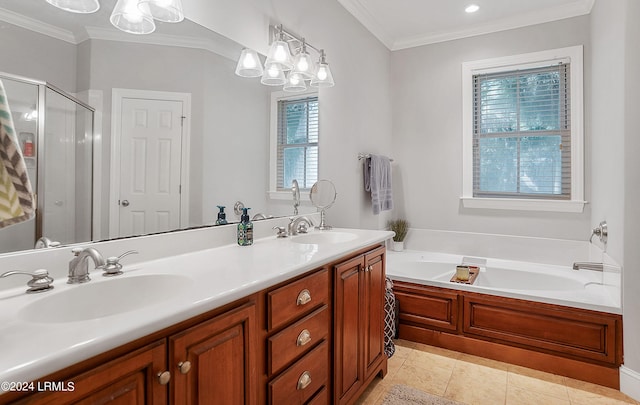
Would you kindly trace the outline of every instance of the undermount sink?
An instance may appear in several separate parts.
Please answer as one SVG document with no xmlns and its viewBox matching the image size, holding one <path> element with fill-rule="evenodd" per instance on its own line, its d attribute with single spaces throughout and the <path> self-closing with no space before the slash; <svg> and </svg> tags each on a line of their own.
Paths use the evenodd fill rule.
<svg viewBox="0 0 640 405">
<path fill-rule="evenodd" d="M 303 244 L 327 244 L 342 243 L 351 241 L 357 238 L 357 235 L 352 233 L 347 232 L 333 231 L 318 231 L 313 233 L 296 236 L 291 239 L 292 242 Z"/>
<path fill-rule="evenodd" d="M 63 291 L 54 291 L 27 305 L 19 311 L 18 317 L 25 321 L 45 323 L 61 323 L 90 320 L 123 313 L 139 309 L 173 297 L 186 291 L 192 283 L 191 279 L 182 275 L 159 274 L 157 275 L 145 275 L 116 278 L 98 282 L 94 281 L 84 284 L 69 286 Z"/>
</svg>

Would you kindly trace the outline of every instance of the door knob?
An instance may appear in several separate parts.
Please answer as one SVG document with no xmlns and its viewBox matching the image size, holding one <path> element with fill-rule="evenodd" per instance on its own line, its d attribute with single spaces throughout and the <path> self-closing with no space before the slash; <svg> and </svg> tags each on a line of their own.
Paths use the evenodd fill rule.
<svg viewBox="0 0 640 405">
<path fill-rule="evenodd" d="M 125 199 L 126 200 L 122 200 L 121 205 L 124 207 L 128 207 L 130 205 L 129 201 Z"/>
</svg>

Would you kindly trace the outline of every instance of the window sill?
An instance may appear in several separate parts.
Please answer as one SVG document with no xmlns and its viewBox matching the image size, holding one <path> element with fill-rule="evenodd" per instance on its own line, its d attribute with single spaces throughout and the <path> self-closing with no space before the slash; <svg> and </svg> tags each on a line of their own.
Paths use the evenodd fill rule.
<svg viewBox="0 0 640 405">
<path fill-rule="evenodd" d="M 293 195 L 291 191 L 270 191 L 267 193 L 270 200 L 289 200 L 293 201 Z M 300 201 L 310 201 L 308 190 L 301 190 L 300 195 Z"/>
<path fill-rule="evenodd" d="M 548 200 L 522 200 L 516 199 L 486 198 L 460 197 L 464 208 L 481 209 L 515 210 L 528 211 L 559 212 L 579 213 L 583 213 L 584 205 L 588 202 L 575 200 L 566 201 Z"/>
</svg>

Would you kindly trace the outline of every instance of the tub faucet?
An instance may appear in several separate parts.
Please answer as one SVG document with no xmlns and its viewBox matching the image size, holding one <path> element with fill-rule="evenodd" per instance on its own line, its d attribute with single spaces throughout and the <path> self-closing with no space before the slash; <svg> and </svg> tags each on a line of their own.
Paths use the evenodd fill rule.
<svg viewBox="0 0 640 405">
<path fill-rule="evenodd" d="M 69 264 L 68 284 L 77 284 L 90 281 L 88 266 L 88 258 L 91 257 L 94 262 L 96 268 L 103 268 L 106 264 L 105 260 L 101 254 L 94 248 L 89 247 L 90 248 L 75 248 L 71 251 L 74 253 L 74 257 Z"/>
<path fill-rule="evenodd" d="M 315 226 L 314 225 L 310 218 L 303 216 L 293 219 L 293 217 L 288 225 L 287 231 L 288 235 L 296 235 L 299 233 L 306 233 L 307 228 Z"/>
<path fill-rule="evenodd" d="M 598 271 L 603 271 L 604 268 L 603 263 L 591 262 L 574 262 L 573 265 L 573 270 L 578 270 L 582 269 Z"/>
</svg>

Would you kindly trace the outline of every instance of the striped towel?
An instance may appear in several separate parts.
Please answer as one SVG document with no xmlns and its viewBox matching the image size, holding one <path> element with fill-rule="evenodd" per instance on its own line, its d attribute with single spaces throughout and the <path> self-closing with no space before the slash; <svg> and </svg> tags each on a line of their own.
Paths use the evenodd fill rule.
<svg viewBox="0 0 640 405">
<path fill-rule="evenodd" d="M 26 166 L 20 149 L 18 145 L 15 129 L 5 90 L 1 80 L 0 83 L 0 228 L 31 219 L 35 216 L 34 198 L 30 181 L 28 177 Z"/>
</svg>

